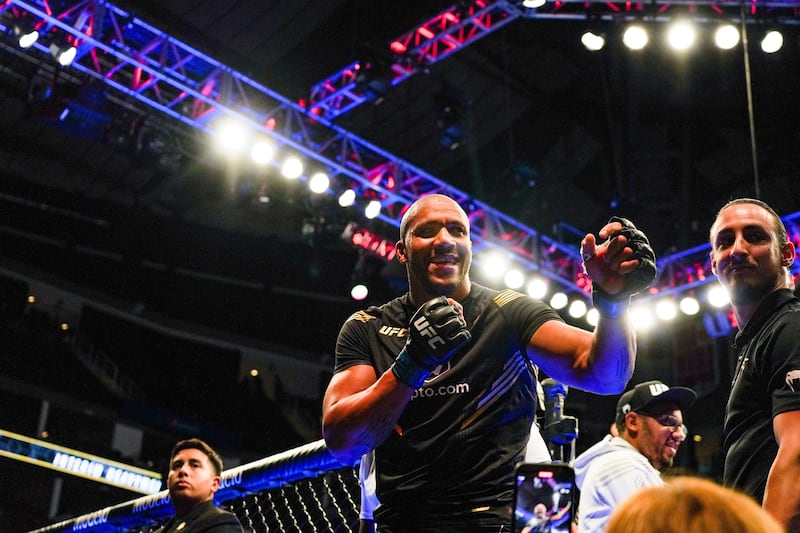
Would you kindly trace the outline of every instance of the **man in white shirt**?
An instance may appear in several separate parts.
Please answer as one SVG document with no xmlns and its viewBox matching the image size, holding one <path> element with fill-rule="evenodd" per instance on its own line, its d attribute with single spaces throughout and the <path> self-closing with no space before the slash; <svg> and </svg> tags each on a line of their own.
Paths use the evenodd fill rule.
<svg viewBox="0 0 800 533">
<path fill-rule="evenodd" d="M 624 393 L 618 401 L 615 423 L 619 436 L 609 435 L 577 457 L 574 464 L 577 485 L 580 490 L 579 517 L 579 533 L 592 533 L 603 532 L 611 514 L 618 504 L 638 490 L 647 486 L 658 486 L 664 484 L 659 472 L 671 465 L 680 445 L 688 435 L 684 424 L 682 411 L 692 406 L 697 398 L 694 391 L 684 387 L 669 387 L 659 381 L 647 381 Z"/>
</svg>

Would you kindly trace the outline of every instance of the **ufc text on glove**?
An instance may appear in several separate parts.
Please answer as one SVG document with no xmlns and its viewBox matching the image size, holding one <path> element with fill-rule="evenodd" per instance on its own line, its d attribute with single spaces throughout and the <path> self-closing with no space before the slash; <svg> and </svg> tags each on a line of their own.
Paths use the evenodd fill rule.
<svg viewBox="0 0 800 533">
<path fill-rule="evenodd" d="M 445 296 L 440 296 L 423 304 L 412 317 L 407 341 L 391 368 L 393 372 L 399 380 L 415 388 L 421 387 L 432 371 L 447 361 L 463 346 L 471 340 L 471 335 L 462 316 L 456 307 L 449 304 Z"/>
</svg>

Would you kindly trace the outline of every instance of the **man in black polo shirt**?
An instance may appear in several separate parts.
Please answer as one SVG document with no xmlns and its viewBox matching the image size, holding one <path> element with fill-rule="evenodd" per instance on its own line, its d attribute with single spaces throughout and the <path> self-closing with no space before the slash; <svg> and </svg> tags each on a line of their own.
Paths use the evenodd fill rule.
<svg viewBox="0 0 800 533">
<path fill-rule="evenodd" d="M 777 214 L 764 202 L 753 199 L 737 199 L 728 203 L 720 210 L 710 231 L 712 269 L 728 292 L 739 329 L 734 345 L 738 358 L 725 418 L 723 449 L 725 453 L 724 483 L 749 493 L 790 532 L 800 531 L 800 351 L 800 301 L 793 294 L 793 282 L 788 270 L 795 258 L 795 248 Z"/>
<path fill-rule="evenodd" d="M 497 291 L 471 283 L 469 276 L 472 254 L 469 217 L 452 198 L 436 194 L 418 199 L 403 216 L 396 255 L 407 270 L 410 292 L 385 304 L 357 312 L 345 322 L 337 339 L 335 372 L 323 401 L 323 435 L 329 450 L 344 464 L 354 465 L 363 454 L 373 450 L 378 506 L 373 514 L 378 532 L 498 532 L 510 525 L 514 466 L 523 459 L 536 408 L 536 365 L 562 384 L 605 394 L 621 393 L 632 374 L 635 357 L 635 336 L 626 312 L 631 294 L 644 289 L 655 276 L 654 255 L 644 234 L 625 219 L 614 219 L 598 232 L 602 242 L 587 234 L 581 245 L 585 271 L 593 279 L 594 303 L 601 316 L 593 333 L 565 324 L 554 310 L 540 301 L 511 290 Z"/>
</svg>

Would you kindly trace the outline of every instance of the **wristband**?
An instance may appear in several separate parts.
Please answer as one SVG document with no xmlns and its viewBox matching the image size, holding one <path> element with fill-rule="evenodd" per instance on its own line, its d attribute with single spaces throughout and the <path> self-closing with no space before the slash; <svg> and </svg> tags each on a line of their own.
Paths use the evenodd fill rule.
<svg viewBox="0 0 800 533">
<path fill-rule="evenodd" d="M 619 299 L 614 299 L 610 297 L 601 289 L 594 289 L 592 295 L 593 305 L 600 315 L 607 318 L 616 319 L 622 316 L 626 313 L 629 307 L 630 297 Z"/>
<path fill-rule="evenodd" d="M 421 387 L 430 374 L 431 371 L 422 368 L 412 361 L 405 347 L 404 347 L 399 354 L 390 368 L 397 378 L 404 383 L 416 389 Z"/>
</svg>

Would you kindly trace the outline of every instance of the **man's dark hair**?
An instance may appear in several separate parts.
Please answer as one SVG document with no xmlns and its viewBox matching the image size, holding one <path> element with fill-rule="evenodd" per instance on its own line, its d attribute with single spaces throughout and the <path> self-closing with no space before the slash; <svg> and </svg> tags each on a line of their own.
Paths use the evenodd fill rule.
<svg viewBox="0 0 800 533">
<path fill-rule="evenodd" d="M 170 456 L 170 463 L 175 456 L 181 451 L 187 449 L 197 449 L 204 453 L 209 459 L 214 468 L 216 475 L 221 475 L 223 468 L 223 463 L 221 458 L 218 453 L 205 442 L 197 438 L 190 438 L 176 443 Z"/>
<path fill-rule="evenodd" d="M 739 198 L 730 201 L 720 208 L 715 218 L 715 222 L 723 210 L 733 205 L 744 204 L 751 204 L 756 205 L 766 210 L 773 216 L 774 220 L 773 227 L 778 238 L 779 246 L 782 249 L 788 242 L 788 236 L 787 231 L 779 215 L 765 202 L 759 199 L 747 198 Z"/>
</svg>

